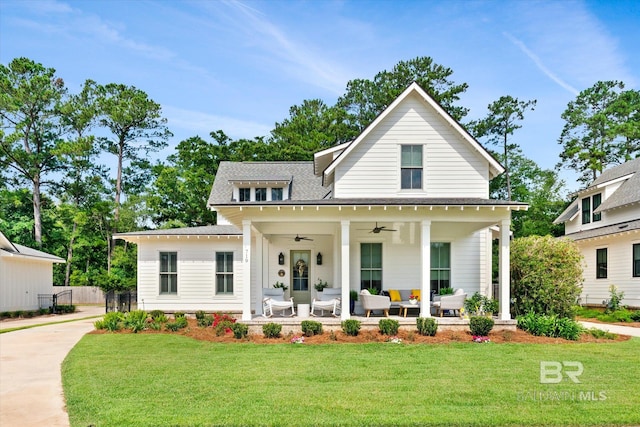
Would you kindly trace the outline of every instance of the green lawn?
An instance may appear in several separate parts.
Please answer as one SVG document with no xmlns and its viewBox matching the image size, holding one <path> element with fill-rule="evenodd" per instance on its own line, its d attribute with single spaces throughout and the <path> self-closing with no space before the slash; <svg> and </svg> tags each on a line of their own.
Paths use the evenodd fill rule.
<svg viewBox="0 0 640 427">
<path fill-rule="evenodd" d="M 313 345 L 297 344 L 260 345 L 247 343 L 229 344 L 202 342 L 176 335 L 103 334 L 85 336 L 71 352 L 63 364 L 63 384 L 72 426 L 162 426 L 265 425 L 282 426 L 347 425 L 352 426 L 377 425 L 640 425 L 640 339 L 614 343 L 545 345 L 456 343 L 447 345 L 419 345 L 386 343 Z M 583 364 L 584 370 L 578 385 L 565 378 L 560 384 L 540 384 L 540 361 L 576 361 Z"/>
</svg>

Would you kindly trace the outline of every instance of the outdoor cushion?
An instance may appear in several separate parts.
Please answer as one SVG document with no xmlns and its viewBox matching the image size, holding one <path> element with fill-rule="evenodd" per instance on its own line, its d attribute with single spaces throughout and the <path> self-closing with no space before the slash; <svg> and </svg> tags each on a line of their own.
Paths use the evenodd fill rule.
<svg viewBox="0 0 640 427">
<path fill-rule="evenodd" d="M 411 294 L 417 297 L 418 301 L 421 301 L 421 290 L 419 289 L 412 289 L 411 292 Z"/>
<path fill-rule="evenodd" d="M 391 289 L 391 290 L 388 291 L 389 293 L 390 300 L 393 302 L 398 302 L 402 301 L 402 299 L 399 291 Z"/>
</svg>

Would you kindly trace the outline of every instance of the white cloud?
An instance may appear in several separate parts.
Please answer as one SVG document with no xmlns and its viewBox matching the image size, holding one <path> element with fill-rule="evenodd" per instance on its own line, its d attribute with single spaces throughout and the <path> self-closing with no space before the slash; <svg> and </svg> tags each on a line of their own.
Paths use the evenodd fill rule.
<svg viewBox="0 0 640 427">
<path fill-rule="evenodd" d="M 174 133 L 179 134 L 174 129 L 179 128 L 187 131 L 190 136 L 199 135 L 205 138 L 212 131 L 222 130 L 229 136 L 233 138 L 253 138 L 257 136 L 268 136 L 273 126 L 268 126 L 261 123 L 252 122 L 229 117 L 195 111 L 169 106 L 164 106 L 163 111 L 168 120 L 168 126 Z"/>
</svg>

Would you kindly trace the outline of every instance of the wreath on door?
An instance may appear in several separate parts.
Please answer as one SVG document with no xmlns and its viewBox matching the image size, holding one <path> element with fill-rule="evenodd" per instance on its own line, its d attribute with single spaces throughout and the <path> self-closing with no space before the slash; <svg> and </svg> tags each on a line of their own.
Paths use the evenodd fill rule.
<svg viewBox="0 0 640 427">
<path fill-rule="evenodd" d="M 298 271 L 299 277 L 302 277 L 307 268 L 307 264 L 306 263 L 303 259 L 299 259 L 296 263 L 295 265 Z"/>
</svg>

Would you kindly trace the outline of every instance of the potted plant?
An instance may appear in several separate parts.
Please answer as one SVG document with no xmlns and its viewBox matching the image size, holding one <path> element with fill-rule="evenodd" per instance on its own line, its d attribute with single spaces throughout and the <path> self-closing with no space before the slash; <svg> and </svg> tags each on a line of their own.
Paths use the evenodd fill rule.
<svg viewBox="0 0 640 427">
<path fill-rule="evenodd" d="M 453 292 L 453 288 L 449 287 L 442 287 L 444 288 L 440 288 L 439 294 L 440 296 L 447 295 L 453 295 L 454 291 Z"/>
<path fill-rule="evenodd" d="M 288 285 L 287 287 L 284 283 L 277 281 L 273 286 L 273 288 L 282 288 L 284 294 L 288 289 Z"/>
<path fill-rule="evenodd" d="M 314 286 L 317 292 L 322 292 L 327 286 L 328 288 L 328 284 L 326 281 L 322 281 L 321 277 L 320 279 L 319 277 L 318 280 L 316 284 Z"/>
<path fill-rule="evenodd" d="M 350 312 L 351 314 L 355 314 L 355 304 L 357 300 L 358 302 L 358 292 L 355 290 L 350 290 Z"/>
<path fill-rule="evenodd" d="M 377 295 L 379 294 L 379 290 L 378 289 L 374 287 L 371 287 L 367 289 L 370 294 L 373 295 Z"/>
</svg>

